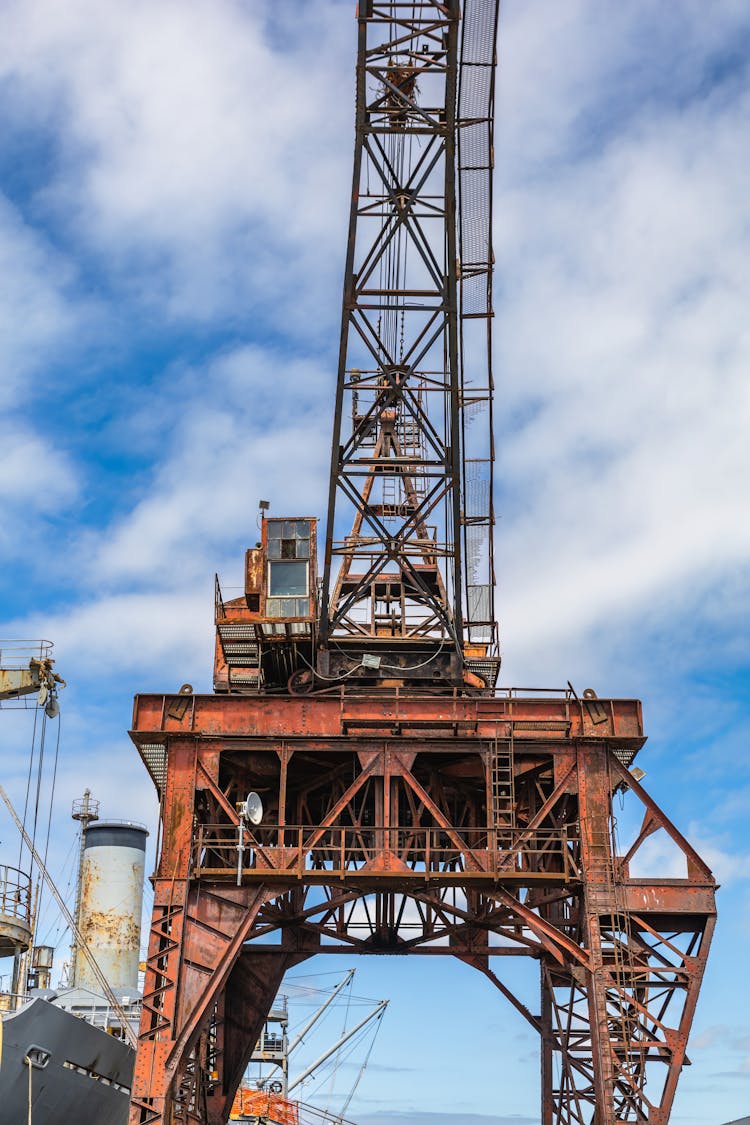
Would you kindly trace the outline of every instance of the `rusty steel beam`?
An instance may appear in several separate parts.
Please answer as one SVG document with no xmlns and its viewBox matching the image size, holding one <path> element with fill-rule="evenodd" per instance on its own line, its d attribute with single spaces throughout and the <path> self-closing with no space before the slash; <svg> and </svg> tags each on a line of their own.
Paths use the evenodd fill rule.
<svg viewBox="0 0 750 1125">
<path fill-rule="evenodd" d="M 197 734 L 202 740 L 215 734 L 225 739 L 324 739 L 322 750 L 331 740 L 389 736 L 426 740 L 432 735 L 446 748 L 445 736 L 474 742 L 477 738 L 514 738 L 517 747 L 545 742 L 565 749 L 573 738 L 605 739 L 621 750 L 637 752 L 645 741 L 639 700 L 578 700 L 568 694 L 500 694 L 490 697 L 474 697 L 451 694 L 442 697 L 400 693 L 348 694 L 342 689 L 333 693 L 312 696 L 178 695 L 139 694 L 135 697 L 132 736 L 138 746 L 164 745 L 164 734 Z"/>
<path fill-rule="evenodd" d="M 351 203 L 332 445 L 318 664 L 324 678 L 346 674 L 356 657 L 384 645 L 384 664 L 397 666 L 395 651 L 415 674 L 429 664 L 428 675 L 459 685 L 463 680 L 462 513 L 462 470 L 457 249 L 457 93 L 461 18 L 458 1 L 419 0 L 408 7 L 365 0 L 359 5 L 355 138 Z M 351 417 L 351 433 L 345 431 L 344 410 Z M 345 523 L 352 529 L 343 538 L 337 529 Z"/>
<path fill-rule="evenodd" d="M 225 1121 L 238 1077 L 285 967 L 319 952 L 454 956 L 481 970 L 523 1015 L 523 1006 L 488 966 L 506 956 L 529 956 L 541 962 L 541 1012 L 528 1014 L 541 1033 L 543 1122 L 607 1125 L 638 1118 L 662 1125 L 668 1118 L 713 928 L 715 884 L 707 867 L 624 766 L 644 741 L 638 701 L 578 701 L 569 696 L 443 697 L 350 697 L 340 691 L 330 696 L 233 697 L 179 696 L 184 708 L 177 716 L 167 696 L 138 696 L 132 737 L 154 774 L 161 769 L 162 829 L 130 1125 L 172 1121 Z M 631 877 L 645 839 L 663 830 L 685 857 L 684 878 Z M 618 854 L 612 812 L 613 797 L 627 786 L 648 824 L 625 855 Z M 238 804 L 251 788 L 261 794 L 267 811 L 260 826 L 244 826 L 245 858 L 238 871 Z"/>
</svg>

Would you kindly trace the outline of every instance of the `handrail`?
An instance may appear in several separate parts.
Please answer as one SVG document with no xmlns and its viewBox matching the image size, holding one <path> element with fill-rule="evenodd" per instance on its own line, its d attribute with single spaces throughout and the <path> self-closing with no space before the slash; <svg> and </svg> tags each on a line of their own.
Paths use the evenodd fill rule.
<svg viewBox="0 0 750 1125">
<path fill-rule="evenodd" d="M 224 604 L 222 594 L 218 573 L 215 573 L 215 621 L 218 621 L 219 617 L 225 616 Z"/>
<path fill-rule="evenodd" d="M 559 829 L 517 827 L 510 840 L 500 843 L 492 826 L 479 828 L 427 826 L 338 826 L 325 827 L 265 824 L 255 828 L 245 826 L 242 846 L 246 858 L 241 871 L 274 872 L 302 878 L 314 871 L 353 873 L 385 855 L 392 867 L 405 875 L 426 876 L 456 872 L 487 877 L 534 876 L 536 871 L 568 880 L 578 878 L 578 866 L 574 848 L 579 839 L 578 825 L 566 825 Z M 194 840 L 193 877 L 199 877 L 204 870 L 233 872 L 237 876 L 238 834 L 235 826 L 224 824 L 198 824 Z"/>
<path fill-rule="evenodd" d="M 7 670 L 20 670 L 28 668 L 30 660 L 44 661 L 51 658 L 53 647 L 53 642 L 43 639 L 24 639 L 4 640 L 0 639 L 0 667 Z"/>
<path fill-rule="evenodd" d="M 16 867 L 6 864 L 0 864 L 0 914 L 22 920 L 30 925 L 31 913 L 31 878 L 27 873 Z"/>
</svg>

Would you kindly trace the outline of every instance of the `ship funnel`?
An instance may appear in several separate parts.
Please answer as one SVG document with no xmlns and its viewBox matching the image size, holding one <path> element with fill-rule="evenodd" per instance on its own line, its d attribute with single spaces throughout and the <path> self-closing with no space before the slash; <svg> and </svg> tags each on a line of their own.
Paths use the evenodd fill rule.
<svg viewBox="0 0 750 1125">
<path fill-rule="evenodd" d="M 87 944 L 93 951 L 100 968 L 114 990 L 137 990 L 146 840 L 148 833 L 144 826 L 130 822 L 97 821 L 88 825 L 85 835 L 80 891 L 79 928 Z M 82 951 L 77 949 L 75 957 L 75 982 L 77 987 L 89 989 L 98 994 L 101 990 Z"/>
</svg>

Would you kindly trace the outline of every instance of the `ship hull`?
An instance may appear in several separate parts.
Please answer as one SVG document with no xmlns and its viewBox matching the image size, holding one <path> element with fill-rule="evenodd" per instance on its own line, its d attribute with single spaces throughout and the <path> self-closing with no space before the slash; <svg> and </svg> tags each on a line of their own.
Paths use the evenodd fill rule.
<svg viewBox="0 0 750 1125">
<path fill-rule="evenodd" d="M 32 1122 L 36 1125 L 126 1125 L 135 1053 L 127 1043 L 71 1013 L 40 998 L 35 998 L 18 1011 L 4 1016 L 2 1020 L 2 1047 L 0 1057 L 0 1125 L 19 1125 L 29 1119 L 29 1067 L 24 1058 L 30 1055 L 38 1064 L 31 1067 Z"/>
</svg>

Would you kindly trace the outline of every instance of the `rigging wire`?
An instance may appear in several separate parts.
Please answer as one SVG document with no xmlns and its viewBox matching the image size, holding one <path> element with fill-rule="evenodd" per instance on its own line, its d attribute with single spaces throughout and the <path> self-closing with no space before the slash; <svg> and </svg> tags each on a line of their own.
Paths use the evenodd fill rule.
<svg viewBox="0 0 750 1125">
<path fill-rule="evenodd" d="M 61 715 L 58 711 L 57 720 L 57 732 L 49 802 L 49 809 L 43 857 L 44 866 L 46 870 L 51 830 L 51 825 L 55 796 L 61 734 Z M 46 884 L 46 878 L 43 873 L 40 885 L 37 916 L 41 915 L 43 901 Z"/>
<path fill-rule="evenodd" d="M 334 1065 L 329 1084 L 329 1088 L 328 1099 L 332 1098 L 334 1094 L 335 1083 L 338 1073 L 341 1052 L 336 1052 L 333 1057 L 333 1061 Z M 351 1000 L 351 991 L 349 987 L 347 990 L 347 999 L 344 1012 L 344 1016 L 342 1028 L 339 1038 L 343 1037 L 346 1033 L 349 1016 Z M 325 1110 L 328 1111 L 328 1104 Z"/>
<path fill-rule="evenodd" d="M 39 944 L 46 945 L 54 944 L 55 949 L 62 942 L 69 928 L 66 922 L 64 928 L 61 924 L 62 915 L 59 908 L 47 919 L 40 919 L 37 929 L 43 925 L 47 927 Z M 65 890 L 63 897 L 66 902 L 70 899 L 74 878 L 76 874 L 76 860 L 78 849 L 79 833 L 76 833 L 62 865 L 62 878 L 66 879 Z M 54 935 L 55 940 L 52 944 L 51 940 L 54 928 L 58 927 Z"/>
<path fill-rule="evenodd" d="M 31 842 L 32 850 L 36 845 L 36 835 L 38 823 L 45 751 L 46 749 L 46 734 L 47 718 L 46 711 L 43 711 L 41 729 L 38 761 L 33 824 L 31 835 Z M 31 869 L 33 872 L 33 855 Z"/>
<path fill-rule="evenodd" d="M 39 708 L 34 706 L 34 716 L 29 764 L 26 787 L 23 816 L 22 821 L 24 828 L 26 828 L 29 800 L 31 788 L 31 780 L 35 755 L 36 738 L 38 714 Z M 22 836 L 19 842 L 18 866 L 20 870 L 22 864 L 23 842 Z"/>
<path fill-rule="evenodd" d="M 345 1115 L 364 1074 L 367 1068 L 381 1025 L 384 1011 L 377 1018 L 375 1022 L 375 1029 L 363 1062 L 349 1094 L 340 1112 L 341 1118 Z"/>
<path fill-rule="evenodd" d="M 335 1073 L 339 1066 L 347 1063 L 351 1057 L 361 1046 L 366 1037 L 372 1033 L 372 1026 L 368 1024 L 362 1028 L 347 1044 L 339 1048 L 335 1056 L 325 1062 L 301 1084 L 303 1089 L 309 1085 L 319 1084 L 316 1089 L 320 1090 L 331 1081 L 331 1070 Z M 354 1083 L 354 1088 L 349 1092 L 347 1104 L 353 1095 L 359 1080 L 359 1073 Z M 373 1022 L 378 1025 L 382 1017 L 382 1012 Z M 368 1059 L 372 1048 L 372 1043 L 367 1052 Z M 327 1107 L 325 1111 L 331 1115 L 331 1110 Z M 336 1116 L 343 1116 L 343 1110 Z M 377 1034 L 377 1026 L 374 1033 Z"/>
</svg>

